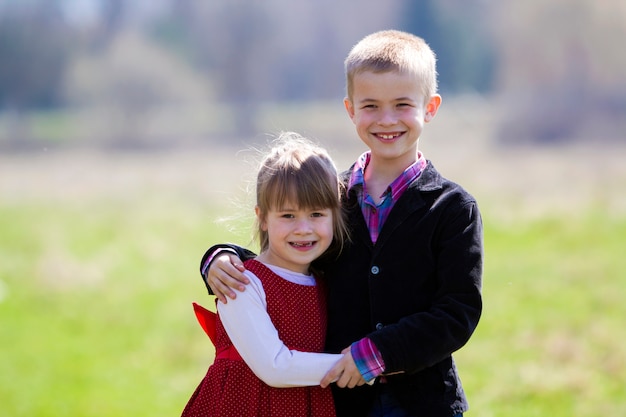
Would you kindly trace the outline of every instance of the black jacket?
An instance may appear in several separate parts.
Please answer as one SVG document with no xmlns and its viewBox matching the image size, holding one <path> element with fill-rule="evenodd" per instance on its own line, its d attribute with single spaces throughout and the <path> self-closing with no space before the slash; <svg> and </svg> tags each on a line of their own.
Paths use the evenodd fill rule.
<svg viewBox="0 0 626 417">
<path fill-rule="evenodd" d="M 346 246 L 338 260 L 325 264 L 324 268 L 329 287 L 329 311 L 327 335 L 327 352 L 337 352 L 366 336 L 372 340 L 383 356 L 386 374 L 402 372 L 385 378 L 387 386 L 404 406 L 416 415 L 433 417 L 450 416 L 467 411 L 468 405 L 451 355 L 468 341 L 478 323 L 482 309 L 481 286 L 483 249 L 481 217 L 475 199 L 458 185 L 443 178 L 429 161 L 427 168 L 396 202 L 383 227 L 375 245 L 371 241 L 354 189 L 344 198 L 343 206 L 347 212 L 352 242 Z M 333 389 L 338 416 L 365 416 L 381 384 L 351 389 Z M 351 169 L 343 174 L 346 182 Z M 239 248 L 241 257 L 248 255 Z"/>
</svg>

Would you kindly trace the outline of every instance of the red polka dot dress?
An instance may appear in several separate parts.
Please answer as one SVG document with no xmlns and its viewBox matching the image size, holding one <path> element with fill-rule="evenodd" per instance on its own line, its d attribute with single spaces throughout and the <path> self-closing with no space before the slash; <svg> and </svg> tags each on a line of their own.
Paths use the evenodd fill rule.
<svg viewBox="0 0 626 417">
<path fill-rule="evenodd" d="M 280 388 L 271 387 L 258 378 L 238 354 L 226 332 L 218 315 L 216 321 L 216 358 L 184 409 L 181 417 L 333 417 L 335 413 L 331 390 L 315 386 Z M 258 277 L 262 283 L 267 303 L 267 311 L 277 331 L 280 338 L 289 349 L 307 352 L 323 352 L 326 323 L 326 292 L 324 286 L 319 284 L 314 286 L 301 285 L 285 280 L 258 261 L 250 260 L 245 263 L 247 269 Z"/>
</svg>

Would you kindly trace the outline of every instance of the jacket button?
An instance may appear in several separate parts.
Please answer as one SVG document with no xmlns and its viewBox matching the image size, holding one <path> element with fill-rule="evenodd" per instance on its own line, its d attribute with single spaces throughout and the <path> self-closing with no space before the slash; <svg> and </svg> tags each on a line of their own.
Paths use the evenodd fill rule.
<svg viewBox="0 0 626 417">
<path fill-rule="evenodd" d="M 382 323 L 377 323 L 375 326 L 376 330 L 380 330 L 384 327 Z"/>
<path fill-rule="evenodd" d="M 377 266 L 372 266 L 371 268 L 371 272 L 373 275 L 377 275 L 380 271 L 379 267 Z"/>
</svg>

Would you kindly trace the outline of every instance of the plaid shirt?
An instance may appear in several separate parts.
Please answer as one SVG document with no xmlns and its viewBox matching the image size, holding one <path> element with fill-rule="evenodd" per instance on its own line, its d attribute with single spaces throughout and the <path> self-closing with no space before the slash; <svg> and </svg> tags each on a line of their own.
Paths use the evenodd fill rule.
<svg viewBox="0 0 626 417">
<path fill-rule="evenodd" d="M 357 195 L 360 206 L 373 243 L 376 243 L 380 231 L 394 204 L 413 181 L 417 179 L 425 167 L 427 163 L 421 152 L 418 153 L 418 158 L 416 162 L 408 167 L 403 173 L 390 184 L 381 196 L 381 202 L 377 205 L 371 196 L 367 193 L 367 189 L 364 179 L 364 171 L 370 161 L 371 156 L 370 152 L 366 152 L 359 157 L 354 166 L 348 185 L 349 190 L 360 184 L 361 188 L 357 190 Z"/>
<path fill-rule="evenodd" d="M 381 196 L 381 202 L 377 205 L 368 193 L 364 179 L 364 171 L 370 161 L 371 155 L 369 151 L 359 157 L 354 166 L 348 185 L 349 190 L 356 186 L 361 186 L 356 190 L 358 200 L 373 243 L 375 243 L 384 224 L 395 203 L 412 182 L 418 178 L 427 163 L 423 155 L 419 151 L 417 161 L 406 169 L 403 173 L 390 184 Z M 374 344 L 367 337 L 351 344 L 351 354 L 360 373 L 367 382 L 371 383 L 384 372 L 385 368 L 382 356 Z"/>
</svg>

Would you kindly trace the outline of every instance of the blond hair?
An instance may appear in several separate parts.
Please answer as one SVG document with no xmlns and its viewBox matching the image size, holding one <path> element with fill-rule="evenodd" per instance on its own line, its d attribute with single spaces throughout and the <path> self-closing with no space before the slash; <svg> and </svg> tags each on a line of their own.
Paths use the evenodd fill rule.
<svg viewBox="0 0 626 417">
<path fill-rule="evenodd" d="M 283 208 L 287 203 L 294 205 L 298 208 L 311 209 L 331 209 L 333 220 L 333 241 L 327 252 L 339 253 L 348 237 L 347 228 L 341 208 L 340 200 L 342 188 L 335 165 L 325 149 L 320 147 L 298 134 L 291 132 L 284 132 L 272 143 L 272 147 L 261 163 L 257 176 L 256 189 L 256 202 L 259 212 L 256 223 L 255 233 L 262 252 L 269 248 L 269 240 L 268 233 L 261 228 L 261 222 L 270 210 Z"/>
<path fill-rule="evenodd" d="M 413 74 L 427 101 L 437 92 L 436 55 L 423 39 L 410 33 L 394 30 L 386 30 L 373 33 L 365 37 L 354 46 L 345 60 L 346 88 L 348 99 L 352 100 L 353 90 L 353 82 L 355 75 L 365 72 L 383 73 L 392 71 Z"/>
</svg>

